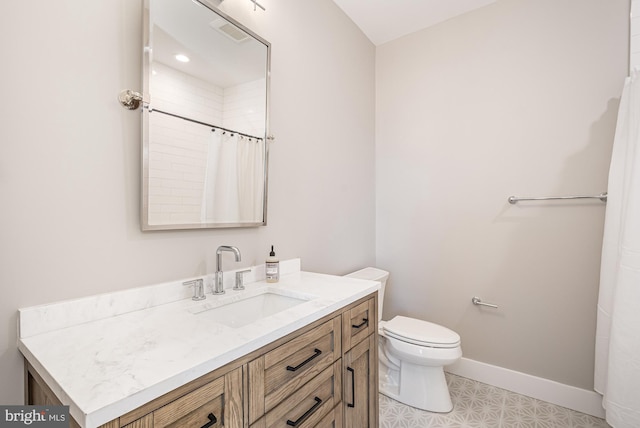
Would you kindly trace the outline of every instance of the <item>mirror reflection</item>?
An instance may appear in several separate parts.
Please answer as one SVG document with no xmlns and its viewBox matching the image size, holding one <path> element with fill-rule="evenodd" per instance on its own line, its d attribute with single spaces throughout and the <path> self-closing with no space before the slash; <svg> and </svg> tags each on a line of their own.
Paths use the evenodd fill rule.
<svg viewBox="0 0 640 428">
<path fill-rule="evenodd" d="M 144 72 L 145 107 L 143 111 L 143 183 L 142 224 L 144 230 L 255 226 L 265 224 L 266 205 L 268 72 L 270 47 L 268 43 L 220 12 L 195 0 L 147 0 L 147 11 Z"/>
</svg>

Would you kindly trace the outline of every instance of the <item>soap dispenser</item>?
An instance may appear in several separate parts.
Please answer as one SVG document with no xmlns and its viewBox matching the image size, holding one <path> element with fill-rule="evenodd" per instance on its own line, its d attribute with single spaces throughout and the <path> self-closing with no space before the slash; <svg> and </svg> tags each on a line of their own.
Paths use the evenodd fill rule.
<svg viewBox="0 0 640 428">
<path fill-rule="evenodd" d="M 266 260 L 265 268 L 266 274 L 266 282 L 271 283 L 278 282 L 279 278 L 279 261 L 276 257 L 274 250 L 274 246 L 272 244 L 269 256 Z"/>
</svg>

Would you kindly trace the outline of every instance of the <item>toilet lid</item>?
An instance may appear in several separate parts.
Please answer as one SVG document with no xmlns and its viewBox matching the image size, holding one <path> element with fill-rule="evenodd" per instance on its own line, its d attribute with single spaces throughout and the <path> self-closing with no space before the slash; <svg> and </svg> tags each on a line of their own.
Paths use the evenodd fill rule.
<svg viewBox="0 0 640 428">
<path fill-rule="evenodd" d="M 397 316 L 385 323 L 383 327 L 385 334 L 405 342 L 431 347 L 442 348 L 453 348 L 460 345 L 460 336 L 453 331 L 445 327 L 429 322 L 402 316 Z"/>
</svg>

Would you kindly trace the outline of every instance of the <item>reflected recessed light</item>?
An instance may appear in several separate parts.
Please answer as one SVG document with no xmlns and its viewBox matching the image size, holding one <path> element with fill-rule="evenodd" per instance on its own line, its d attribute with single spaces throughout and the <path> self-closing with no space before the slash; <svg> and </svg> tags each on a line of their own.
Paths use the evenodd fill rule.
<svg viewBox="0 0 640 428">
<path fill-rule="evenodd" d="M 190 61 L 189 57 L 185 56 L 187 55 L 180 54 L 176 54 L 175 57 L 175 59 L 181 62 L 183 62 L 185 63 Z"/>
</svg>

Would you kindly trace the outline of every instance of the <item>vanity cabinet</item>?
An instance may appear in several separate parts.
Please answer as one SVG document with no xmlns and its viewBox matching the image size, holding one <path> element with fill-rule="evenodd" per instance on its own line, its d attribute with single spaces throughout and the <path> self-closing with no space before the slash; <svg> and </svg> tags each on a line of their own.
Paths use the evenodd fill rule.
<svg viewBox="0 0 640 428">
<path fill-rule="evenodd" d="M 208 428 L 335 427 L 372 428 L 378 425 L 377 354 L 377 291 L 345 307 L 162 396 L 101 426 L 100 428 Z M 26 403 L 35 405 L 60 403 L 31 365 L 26 362 Z"/>
</svg>

